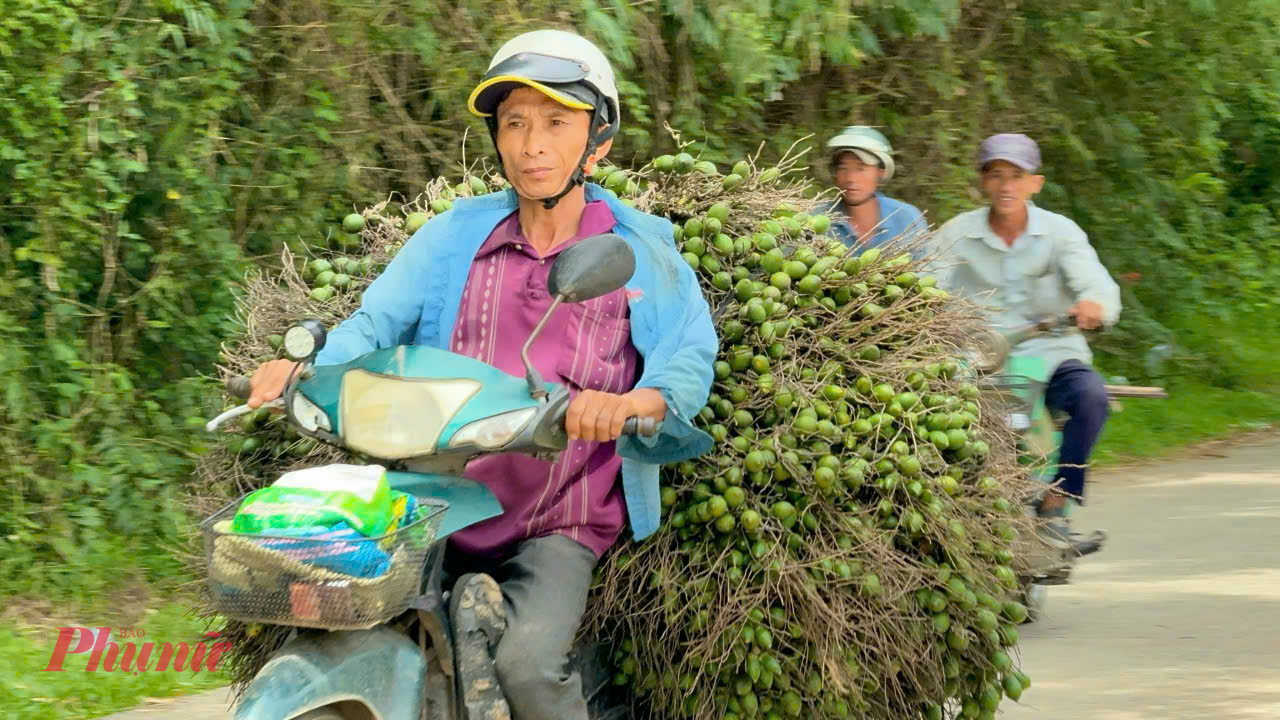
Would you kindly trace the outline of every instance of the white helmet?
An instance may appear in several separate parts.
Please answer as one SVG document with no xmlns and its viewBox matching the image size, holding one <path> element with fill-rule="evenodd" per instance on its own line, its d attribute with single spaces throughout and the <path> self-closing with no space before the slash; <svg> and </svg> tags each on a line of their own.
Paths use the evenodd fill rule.
<svg viewBox="0 0 1280 720">
<path fill-rule="evenodd" d="M 605 55 L 590 41 L 573 33 L 557 30 L 538 30 L 519 35 L 503 45 L 494 56 L 483 79 L 472 92 L 468 104 L 471 112 L 482 117 L 492 116 L 504 95 L 516 86 L 522 85 L 535 88 L 568 107 L 585 110 L 602 109 L 607 113 L 606 120 L 613 124 L 617 122 L 619 98 L 612 69 Z"/>
<path fill-rule="evenodd" d="M 470 95 L 468 107 L 472 113 L 484 118 L 496 148 L 497 140 L 496 110 L 501 101 L 514 87 L 532 87 L 569 108 L 592 111 L 591 131 L 582 158 L 583 163 L 599 145 L 614 135 L 619 127 L 619 97 L 612 68 L 604 54 L 590 41 L 573 33 L 557 30 L 539 30 L 522 34 L 508 41 L 495 54 L 484 77 Z M 562 193 L 542 201 L 549 209 L 574 187 L 585 183 L 585 177 L 580 166 Z"/>
<path fill-rule="evenodd" d="M 843 152 L 852 152 L 868 165 L 880 165 L 885 171 L 884 180 L 892 179 L 895 169 L 892 146 L 883 134 L 873 128 L 865 126 L 848 126 L 826 143 L 833 164 Z"/>
</svg>

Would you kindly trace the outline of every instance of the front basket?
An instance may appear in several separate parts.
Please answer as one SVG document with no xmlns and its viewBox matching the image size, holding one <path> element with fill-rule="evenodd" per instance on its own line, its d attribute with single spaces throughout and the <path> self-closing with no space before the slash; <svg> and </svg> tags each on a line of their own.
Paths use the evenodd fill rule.
<svg viewBox="0 0 1280 720">
<path fill-rule="evenodd" d="M 438 534 L 447 504 L 437 500 L 416 498 L 415 520 L 380 537 L 332 539 L 232 533 L 229 526 L 244 496 L 218 511 L 201 524 L 208 571 L 208 586 L 214 607 L 227 617 L 245 622 L 342 630 L 366 629 L 384 623 L 407 610 L 421 591 L 427 555 Z"/>
</svg>

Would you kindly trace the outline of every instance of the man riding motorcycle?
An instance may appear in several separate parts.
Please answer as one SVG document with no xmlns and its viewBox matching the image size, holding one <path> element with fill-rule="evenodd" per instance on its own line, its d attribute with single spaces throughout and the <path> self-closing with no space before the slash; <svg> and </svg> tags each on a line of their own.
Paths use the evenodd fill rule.
<svg viewBox="0 0 1280 720">
<path fill-rule="evenodd" d="M 1013 327 L 1040 316 L 1070 314 L 1081 330 L 1113 325 L 1121 310 L 1119 287 L 1099 260 L 1085 233 L 1071 219 L 1036 207 L 1030 199 L 1042 189 L 1045 177 L 1036 173 L 1042 163 L 1038 145 L 1024 134 L 999 134 L 986 138 L 978 148 L 977 163 L 989 205 L 960 215 L 947 222 L 933 235 L 931 253 L 938 275 L 938 284 L 987 307 L 996 326 Z M 1092 355 L 1084 337 L 1076 329 L 1057 336 L 1032 338 L 1013 349 L 1014 355 L 1039 355 L 1053 372 L 1045 392 L 1045 405 L 1070 415 L 1064 428 L 1053 490 L 1045 494 L 1036 511 L 1049 520 L 1047 539 L 1062 549 L 1084 550 L 1069 530 L 1069 503 L 1083 501 L 1086 463 L 1107 418 L 1110 406 L 1102 377 L 1091 367 Z"/>
<path fill-rule="evenodd" d="M 488 486 L 503 504 L 504 514 L 453 534 L 444 567 L 455 578 L 449 606 L 460 657 L 492 654 L 492 662 L 468 672 L 481 680 L 463 688 L 468 708 L 487 707 L 498 717 L 508 708 L 515 720 L 587 720 L 579 675 L 567 671 L 567 657 L 582 618 L 594 564 L 620 535 L 627 519 L 637 540 L 655 532 L 660 519 L 658 464 L 705 439 L 689 422 L 708 399 L 718 343 L 707 305 L 693 272 L 674 249 L 670 222 L 632 209 L 584 177 L 608 152 L 619 125 L 619 100 L 612 69 L 602 52 L 586 39 L 568 32 L 544 30 L 519 35 L 500 48 L 468 101 L 471 113 L 484 118 L 511 190 L 459 201 L 421 228 L 366 291 L 360 309 L 330 333 L 316 365 L 342 363 L 375 349 L 409 342 L 449 349 L 524 378 L 521 346 L 553 302 L 546 286 L 552 258 L 584 237 L 612 231 L 627 240 L 636 255 L 636 272 L 625 288 L 587 302 L 559 305 L 529 351 L 534 366 L 548 381 L 566 384 L 574 394 L 565 419 L 570 446 L 555 463 L 515 453 L 488 456 L 469 463 L 465 475 Z M 263 365 L 253 374 L 250 405 L 257 406 L 278 397 L 295 365 L 278 359 Z M 663 421 L 656 437 L 619 437 L 630 415 Z M 614 442 L 642 455 L 648 462 L 619 458 Z"/>
<path fill-rule="evenodd" d="M 831 171 L 842 194 L 827 211 L 833 220 L 830 233 L 848 246 L 879 247 L 896 239 L 905 238 L 928 230 L 920 211 L 913 205 L 888 197 L 878 191 L 879 186 L 893 177 L 895 170 L 892 147 L 880 131 L 864 126 L 848 126 L 827 142 Z"/>
</svg>

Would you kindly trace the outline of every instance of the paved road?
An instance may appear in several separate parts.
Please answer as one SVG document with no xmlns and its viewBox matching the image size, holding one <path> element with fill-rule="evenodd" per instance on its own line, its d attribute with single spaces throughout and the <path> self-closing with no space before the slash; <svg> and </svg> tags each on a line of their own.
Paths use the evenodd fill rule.
<svg viewBox="0 0 1280 720">
<path fill-rule="evenodd" d="M 1072 586 L 1051 589 L 1046 619 L 1022 632 L 1021 663 L 1034 680 L 1021 705 L 1004 715 L 1015 720 L 1127 720 L 1180 719 L 1250 720 L 1280 717 L 1280 439 L 1217 451 L 1217 455 L 1160 463 L 1108 474 L 1077 522 L 1083 527 L 1106 527 L 1111 541 L 1105 551 L 1080 563 Z"/>
<path fill-rule="evenodd" d="M 1046 619 L 1022 630 L 1021 664 L 1034 680 L 1019 706 L 1008 702 L 1002 716 L 1016 720 L 1251 720 L 1280 717 L 1280 438 L 1100 475 L 1091 490 L 1091 503 L 1076 520 L 1081 528 L 1106 527 L 1112 537 L 1106 550 L 1082 563 L 1071 586 L 1051 589 Z M 111 716 L 109 720 L 228 720 L 225 691 L 221 690 Z"/>
<path fill-rule="evenodd" d="M 107 716 L 100 720 L 230 720 L 232 715 L 229 709 L 229 693 L 226 688 L 188 696 L 169 699 L 157 699 L 150 703 L 136 709 Z"/>
</svg>

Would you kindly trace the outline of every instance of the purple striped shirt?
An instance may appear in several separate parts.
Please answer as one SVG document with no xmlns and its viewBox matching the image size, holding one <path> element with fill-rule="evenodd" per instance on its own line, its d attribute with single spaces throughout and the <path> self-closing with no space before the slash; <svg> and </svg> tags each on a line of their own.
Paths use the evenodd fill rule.
<svg viewBox="0 0 1280 720">
<path fill-rule="evenodd" d="M 505 514 L 456 532 L 451 539 L 456 549 L 467 554 L 501 558 L 523 540 L 559 533 L 585 546 L 599 557 L 616 541 L 626 523 L 626 507 L 618 476 L 621 464 L 613 443 L 590 443 L 574 440 L 554 464 L 519 453 L 506 453 L 478 458 L 467 466 L 465 476 L 489 486 L 502 504 Z M 486 362 L 523 380 L 522 346 L 552 302 L 546 286 L 553 256 L 587 236 L 611 231 L 617 223 L 606 203 L 599 201 L 586 205 L 576 236 L 542 256 L 525 240 L 516 212 L 501 221 L 477 252 L 465 285 L 450 350 Z M 638 377 L 639 355 L 632 343 L 624 289 L 584 303 L 560 305 L 530 350 L 530 359 L 546 381 L 565 384 L 574 396 L 583 388 L 621 394 L 632 389 Z"/>
</svg>

